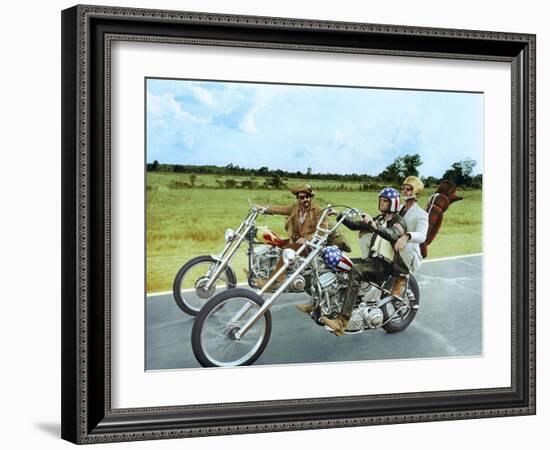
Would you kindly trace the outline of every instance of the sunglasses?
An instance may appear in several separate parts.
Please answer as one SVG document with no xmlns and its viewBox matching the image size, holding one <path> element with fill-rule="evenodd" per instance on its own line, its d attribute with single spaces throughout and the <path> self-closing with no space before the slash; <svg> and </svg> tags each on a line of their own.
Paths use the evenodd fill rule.
<svg viewBox="0 0 550 450">
<path fill-rule="evenodd" d="M 308 199 L 311 197 L 308 195 L 299 195 L 296 197 L 300 200 Z"/>
<path fill-rule="evenodd" d="M 414 189 L 411 187 L 406 185 L 402 185 L 404 186 L 401 186 L 401 190 L 407 191 L 411 191 Z"/>
</svg>

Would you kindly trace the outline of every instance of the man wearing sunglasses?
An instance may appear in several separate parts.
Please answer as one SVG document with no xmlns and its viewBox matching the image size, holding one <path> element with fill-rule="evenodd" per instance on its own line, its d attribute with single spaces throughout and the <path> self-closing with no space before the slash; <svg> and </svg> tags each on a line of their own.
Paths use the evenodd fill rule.
<svg viewBox="0 0 550 450">
<path fill-rule="evenodd" d="M 417 271 L 422 262 L 420 246 L 426 239 L 428 228 L 428 215 L 426 211 L 417 205 L 417 200 L 422 193 L 424 186 L 421 180 L 415 176 L 409 176 L 403 182 L 401 188 L 401 196 L 404 201 L 404 205 L 400 208 L 399 215 L 404 219 L 407 226 L 407 232 L 397 240 L 394 246 L 395 251 L 399 254 L 406 269 L 406 273 Z M 393 291 L 395 294 L 400 295 L 407 281 L 406 275 L 401 275 L 396 282 Z"/>
<path fill-rule="evenodd" d="M 296 202 L 288 205 L 272 205 L 266 211 L 267 214 L 278 214 L 288 216 L 285 223 L 285 228 L 290 238 L 290 243 L 301 245 L 315 233 L 317 224 L 322 214 L 322 209 L 317 203 L 313 201 L 314 192 L 309 184 L 303 184 L 292 188 L 290 192 L 296 196 Z M 326 222 L 321 226 L 326 227 Z"/>
<path fill-rule="evenodd" d="M 272 205 L 266 211 L 267 214 L 276 214 L 288 216 L 285 222 L 285 229 L 289 236 L 289 241 L 284 248 L 291 248 L 297 250 L 304 242 L 312 237 L 316 230 L 317 224 L 322 214 L 323 210 L 317 203 L 313 201 L 314 193 L 312 187 L 308 184 L 302 184 L 292 188 L 291 193 L 296 196 L 296 202 L 288 205 Z M 284 272 L 270 289 L 275 291 L 280 285 L 284 279 Z M 281 257 L 272 273 L 276 273 L 283 264 Z M 297 305 L 298 309 L 302 310 L 311 308 L 309 304 Z M 258 280 L 257 284 L 261 288 L 269 281 L 267 280 Z M 328 221 L 325 219 L 321 226 L 328 229 Z"/>
</svg>

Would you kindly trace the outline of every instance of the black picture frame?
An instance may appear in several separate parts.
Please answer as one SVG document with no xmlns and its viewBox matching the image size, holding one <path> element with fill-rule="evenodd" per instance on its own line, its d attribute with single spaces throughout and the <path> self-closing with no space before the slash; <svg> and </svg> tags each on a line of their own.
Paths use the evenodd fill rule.
<svg viewBox="0 0 550 450">
<path fill-rule="evenodd" d="M 535 41 L 535 35 L 510 33 L 230 15 L 78 5 L 62 12 L 62 438 L 78 444 L 338 427 L 535 414 Z M 418 57 L 507 61 L 512 66 L 512 174 L 512 294 L 511 387 L 486 389 L 284 400 L 244 403 L 143 408 L 118 410 L 111 407 L 110 310 L 110 165 L 109 78 L 110 44 L 113 39 L 170 42 L 186 39 L 252 47 L 347 52 Z"/>
</svg>

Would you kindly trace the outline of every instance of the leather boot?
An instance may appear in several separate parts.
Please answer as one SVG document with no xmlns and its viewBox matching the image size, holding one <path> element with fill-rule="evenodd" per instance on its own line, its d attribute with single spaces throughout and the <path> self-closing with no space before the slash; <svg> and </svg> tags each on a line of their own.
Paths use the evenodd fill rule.
<svg viewBox="0 0 550 450">
<path fill-rule="evenodd" d="M 325 317 L 321 318 L 322 323 L 332 329 L 334 333 L 338 336 L 342 336 L 349 322 L 349 318 L 345 317 L 339 314 L 335 319 L 329 319 Z"/>
<path fill-rule="evenodd" d="M 276 281 L 264 292 L 269 293 L 271 293 L 277 290 L 281 285 L 280 281 Z M 271 280 L 269 278 L 267 279 L 258 279 L 256 280 L 256 284 L 260 290 L 261 289 Z"/>
<path fill-rule="evenodd" d="M 391 290 L 391 294 L 396 296 L 397 297 L 402 297 L 405 292 L 405 286 L 407 286 L 407 281 L 409 280 L 409 276 L 407 275 L 401 274 L 396 278 L 392 288 Z"/>
<path fill-rule="evenodd" d="M 400 274 L 396 279 L 393 286 L 391 291 L 392 295 L 399 297 L 402 297 L 403 293 L 408 281 L 408 275 L 402 274 Z"/>
<path fill-rule="evenodd" d="M 309 314 L 313 311 L 314 308 L 312 303 L 305 303 L 303 304 L 297 304 L 295 305 L 298 310 L 304 313 Z"/>
</svg>

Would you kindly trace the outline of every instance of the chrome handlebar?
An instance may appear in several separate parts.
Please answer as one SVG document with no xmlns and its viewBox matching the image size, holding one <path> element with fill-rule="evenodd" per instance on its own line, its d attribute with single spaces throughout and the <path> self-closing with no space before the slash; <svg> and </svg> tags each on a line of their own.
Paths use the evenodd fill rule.
<svg viewBox="0 0 550 450">
<path fill-rule="evenodd" d="M 328 214 L 332 209 L 332 205 L 328 204 L 320 218 L 318 222 L 316 227 L 316 231 L 315 235 L 321 237 L 317 233 L 323 233 L 323 237 L 331 234 L 342 224 L 344 220 L 351 216 L 357 215 L 361 215 L 363 213 L 359 209 L 353 208 L 347 208 L 342 212 L 340 213 L 342 216 L 336 223 L 333 227 L 325 228 L 321 226 Z"/>
</svg>

